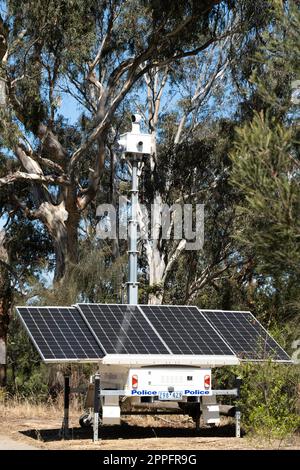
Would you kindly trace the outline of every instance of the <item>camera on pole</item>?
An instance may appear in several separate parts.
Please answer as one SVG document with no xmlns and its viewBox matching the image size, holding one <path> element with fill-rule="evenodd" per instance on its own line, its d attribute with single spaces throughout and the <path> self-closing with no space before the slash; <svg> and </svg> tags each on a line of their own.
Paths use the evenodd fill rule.
<svg viewBox="0 0 300 470">
<path fill-rule="evenodd" d="M 141 116 L 138 114 L 134 114 L 131 116 L 132 126 L 132 131 L 120 135 L 118 142 L 120 150 L 122 154 L 122 158 L 127 158 L 131 156 L 134 156 L 139 159 L 142 159 L 143 156 L 149 156 L 151 153 L 151 135 L 147 133 L 142 133 L 140 129 Z"/>
<path fill-rule="evenodd" d="M 120 139 L 118 140 L 119 150 L 121 153 L 121 158 L 126 159 L 131 163 L 131 176 L 132 180 L 131 195 L 131 210 L 128 228 L 128 271 L 127 294 L 127 303 L 131 305 L 138 305 L 138 255 L 139 253 L 137 248 L 138 240 L 138 223 L 137 218 L 138 196 L 138 163 L 145 157 L 149 157 L 151 153 L 151 135 L 147 133 L 142 133 L 140 129 L 141 116 L 138 113 L 131 116 L 132 126 L 132 131 L 120 135 Z"/>
</svg>

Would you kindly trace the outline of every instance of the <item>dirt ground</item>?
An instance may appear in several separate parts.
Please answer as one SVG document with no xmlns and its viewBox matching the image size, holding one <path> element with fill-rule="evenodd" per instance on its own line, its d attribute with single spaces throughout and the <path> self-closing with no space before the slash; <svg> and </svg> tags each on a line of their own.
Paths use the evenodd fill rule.
<svg viewBox="0 0 300 470">
<path fill-rule="evenodd" d="M 202 427 L 198 432 L 194 428 L 188 417 L 169 416 L 165 419 L 161 417 L 153 418 L 128 417 L 122 426 L 105 427 L 101 429 L 101 440 L 97 443 L 92 443 L 92 429 L 81 429 L 78 424 L 78 416 L 72 416 L 70 423 L 70 439 L 62 440 L 59 434 L 62 421 L 60 417 L 42 416 L 29 417 L 25 416 L 18 417 L 14 415 L 11 416 L 0 414 L 0 448 L 9 448 L 11 442 L 15 443 L 14 449 L 33 447 L 52 450 L 77 450 L 81 449 L 90 450 L 195 450 L 218 450 L 283 449 L 300 449 L 300 436 L 284 442 L 275 441 L 271 442 L 245 437 L 238 439 L 234 437 L 234 423 L 227 418 L 223 419 L 220 427 L 216 428 Z"/>
<path fill-rule="evenodd" d="M 5 450 L 40 450 L 36 447 L 31 445 L 26 444 L 26 443 L 21 441 L 17 441 L 6 436 L 4 436 L 0 434 L 0 451 Z"/>
</svg>

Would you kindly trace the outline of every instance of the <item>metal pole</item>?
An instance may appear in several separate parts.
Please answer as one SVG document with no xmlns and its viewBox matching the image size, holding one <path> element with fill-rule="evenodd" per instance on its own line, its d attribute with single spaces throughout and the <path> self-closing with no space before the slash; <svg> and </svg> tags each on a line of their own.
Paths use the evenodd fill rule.
<svg viewBox="0 0 300 470">
<path fill-rule="evenodd" d="M 132 167 L 132 178 L 131 201 L 131 216 L 129 222 L 129 251 L 128 249 L 129 259 L 128 269 L 129 271 L 129 280 L 127 284 L 127 300 L 128 304 L 133 305 L 137 305 L 138 301 L 138 294 L 137 271 L 137 258 L 138 254 L 137 247 L 137 215 L 138 193 L 138 162 L 135 156 L 133 156 Z"/>
<path fill-rule="evenodd" d="M 64 379 L 64 415 L 62 427 L 62 437 L 64 438 L 68 438 L 69 436 L 69 407 L 70 387 L 70 380 L 69 376 L 65 376 Z"/>
<path fill-rule="evenodd" d="M 98 441 L 99 437 L 99 419 L 100 399 L 100 376 L 99 374 L 95 374 L 94 381 L 94 410 L 93 431 L 93 442 Z"/>
<path fill-rule="evenodd" d="M 241 418 L 241 414 L 239 410 L 236 410 L 235 415 L 235 434 L 236 438 L 240 438 L 241 436 L 241 429 L 240 424 Z"/>
<path fill-rule="evenodd" d="M 125 295 L 126 287 L 126 283 L 123 283 L 121 289 L 121 304 L 125 304 L 125 300 L 126 294 Z"/>
<path fill-rule="evenodd" d="M 238 404 L 236 404 L 235 419 L 235 436 L 238 438 L 242 437 L 241 436 L 241 413 Z M 241 377 L 237 377 L 236 380 L 237 395 L 237 399 L 238 401 L 240 397 L 240 393 L 242 382 L 242 381 Z"/>
</svg>

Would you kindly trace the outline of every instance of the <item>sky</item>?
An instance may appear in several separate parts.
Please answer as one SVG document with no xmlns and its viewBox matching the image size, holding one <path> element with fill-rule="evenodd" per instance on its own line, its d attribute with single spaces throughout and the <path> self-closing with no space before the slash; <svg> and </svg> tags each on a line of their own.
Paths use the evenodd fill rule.
<svg viewBox="0 0 300 470">
<path fill-rule="evenodd" d="M 63 115 L 68 120 L 70 124 L 75 124 L 81 111 L 79 103 L 72 97 L 71 96 L 64 93 L 61 95 L 62 101 L 62 103 L 60 108 L 59 109 L 59 113 Z"/>
</svg>

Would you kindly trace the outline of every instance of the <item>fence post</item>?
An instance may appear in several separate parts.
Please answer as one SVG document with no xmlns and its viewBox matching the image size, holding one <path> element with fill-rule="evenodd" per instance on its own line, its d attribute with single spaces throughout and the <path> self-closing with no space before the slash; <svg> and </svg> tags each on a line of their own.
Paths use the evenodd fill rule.
<svg viewBox="0 0 300 470">
<path fill-rule="evenodd" d="M 241 436 L 241 414 L 240 409 L 238 404 L 236 402 L 235 421 L 235 436 L 238 438 L 242 437 Z M 242 383 L 242 379 L 241 377 L 237 377 L 236 379 L 237 397 L 236 397 L 238 401 L 240 398 L 240 392 Z"/>
<path fill-rule="evenodd" d="M 64 380 L 64 414 L 62 426 L 61 433 L 62 438 L 67 439 L 69 436 L 69 412 L 70 392 L 70 377 L 65 375 Z"/>
<path fill-rule="evenodd" d="M 93 441 L 95 442 L 99 440 L 99 419 L 100 399 L 100 374 L 96 373 L 94 379 L 94 411 L 93 432 Z"/>
</svg>

